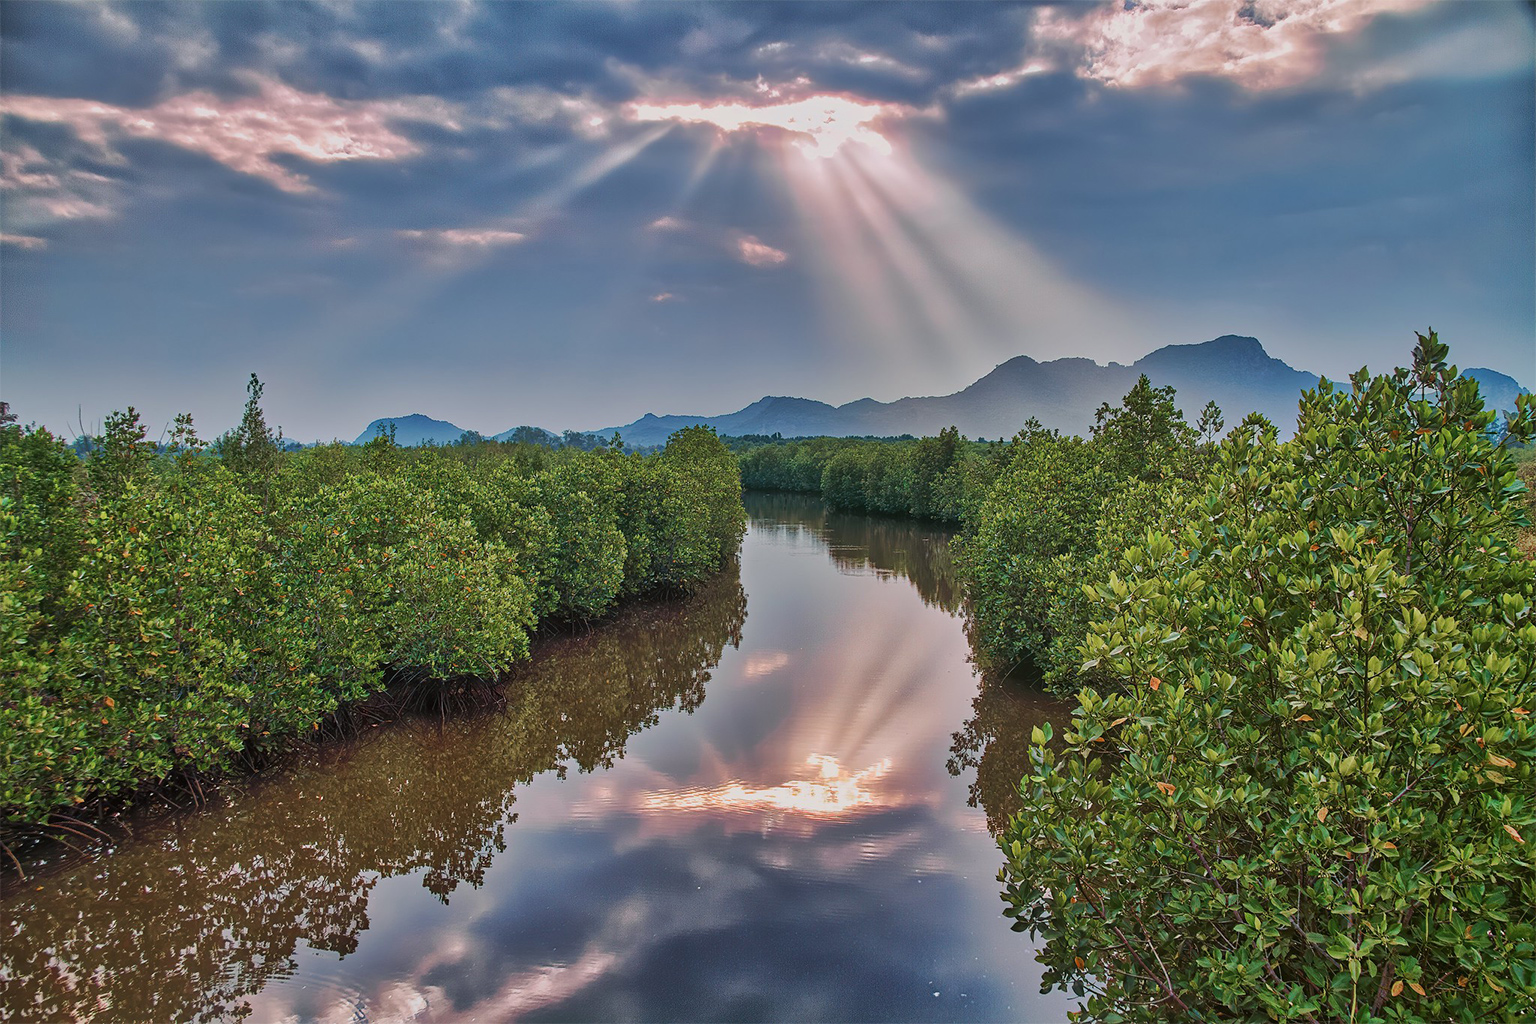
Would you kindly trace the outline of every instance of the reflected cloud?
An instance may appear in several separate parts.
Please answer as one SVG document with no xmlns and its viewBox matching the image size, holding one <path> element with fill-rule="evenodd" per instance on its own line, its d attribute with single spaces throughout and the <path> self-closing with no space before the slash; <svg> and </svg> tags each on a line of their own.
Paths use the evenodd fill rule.
<svg viewBox="0 0 1536 1024">
<path fill-rule="evenodd" d="M 540 1008 L 564 1001 L 610 971 L 620 958 L 610 951 L 593 949 L 586 952 L 574 963 L 544 965 L 511 977 L 495 995 L 475 1006 L 473 1015 L 475 1019 L 508 1020 Z"/>
<path fill-rule="evenodd" d="M 749 679 L 756 679 L 774 673 L 788 665 L 790 657 L 786 650 L 756 652 L 748 658 L 741 671 L 744 678 Z"/>
<path fill-rule="evenodd" d="M 792 780 L 780 785 L 760 788 L 741 782 L 733 782 L 705 789 L 690 789 L 647 794 L 640 801 L 641 811 L 672 810 L 694 811 L 731 810 L 783 811 L 819 816 L 843 815 L 862 808 L 896 806 L 902 801 L 899 797 L 878 795 L 867 786 L 868 781 L 880 779 L 891 770 L 892 760 L 888 757 L 858 772 L 847 772 L 835 756 L 812 754 L 805 763 L 817 769 L 816 778 Z"/>
</svg>

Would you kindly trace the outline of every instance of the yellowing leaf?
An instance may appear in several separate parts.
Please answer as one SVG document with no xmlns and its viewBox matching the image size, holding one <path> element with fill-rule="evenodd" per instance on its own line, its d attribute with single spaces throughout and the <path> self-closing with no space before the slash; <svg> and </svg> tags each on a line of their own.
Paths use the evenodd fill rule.
<svg viewBox="0 0 1536 1024">
<path fill-rule="evenodd" d="M 1424 988 L 1417 982 L 1410 982 L 1409 987 L 1417 994 L 1422 997 L 1426 994 Z"/>
<path fill-rule="evenodd" d="M 115 700 L 109 696 L 104 699 L 104 704 L 110 708 L 115 706 Z"/>
<path fill-rule="evenodd" d="M 1083 969 L 1086 967 L 1086 963 L 1083 958 L 1076 956 L 1074 958 L 1074 963 L 1078 969 Z"/>
<path fill-rule="evenodd" d="M 1516 768 L 1515 762 L 1500 755 L 1490 753 L 1487 758 L 1491 763 L 1501 767 L 1510 768 Z"/>
<path fill-rule="evenodd" d="M 1404 988 L 1404 984 L 1402 980 L 1399 979 L 1392 984 L 1391 991 L 1391 995 L 1395 997 L 1400 995 Z"/>
<path fill-rule="evenodd" d="M 1300 722 L 1309 722 L 1313 721 L 1312 716 L 1304 714 L 1299 716 L 1296 720 Z"/>
<path fill-rule="evenodd" d="M 1171 795 L 1176 791 L 1176 787 L 1169 783 L 1163 781 L 1159 781 L 1154 784 L 1158 789 L 1166 795 Z"/>
<path fill-rule="evenodd" d="M 1525 840 L 1521 836 L 1519 832 L 1511 825 L 1505 824 L 1503 827 L 1506 832 L 1519 843 L 1524 844 Z"/>
<path fill-rule="evenodd" d="M 1317 811 L 1316 817 L 1319 822 L 1324 822 L 1328 814 L 1328 808 L 1324 806 Z"/>
<path fill-rule="evenodd" d="M 1160 677 L 1152 676 L 1149 680 L 1149 686 L 1154 691 L 1158 690 L 1161 684 Z"/>
</svg>

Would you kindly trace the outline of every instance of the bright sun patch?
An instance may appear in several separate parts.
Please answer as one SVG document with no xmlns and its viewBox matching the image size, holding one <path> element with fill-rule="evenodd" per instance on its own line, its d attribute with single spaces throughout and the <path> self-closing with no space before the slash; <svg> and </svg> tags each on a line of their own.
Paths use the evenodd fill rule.
<svg viewBox="0 0 1536 1024">
<path fill-rule="evenodd" d="M 626 112 L 635 121 L 665 121 L 712 124 L 726 133 L 766 127 L 777 128 L 803 137 L 794 141 L 806 156 L 826 158 L 836 155 L 847 143 L 855 142 L 883 155 L 891 155 L 891 142 L 870 125 L 875 121 L 900 114 L 900 108 L 833 95 L 820 95 L 794 101 L 757 106 L 743 103 L 708 103 L 632 104 Z"/>
</svg>

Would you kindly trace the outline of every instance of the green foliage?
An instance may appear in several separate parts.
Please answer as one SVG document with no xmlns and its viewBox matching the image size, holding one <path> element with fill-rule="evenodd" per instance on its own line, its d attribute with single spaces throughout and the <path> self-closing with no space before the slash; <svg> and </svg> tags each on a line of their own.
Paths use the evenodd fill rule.
<svg viewBox="0 0 1536 1024">
<path fill-rule="evenodd" d="M 996 457 L 1006 461 L 986 495 L 966 517 L 969 529 L 957 544 L 957 566 L 967 594 L 970 634 L 977 661 L 992 674 L 1005 673 L 1025 663 L 1035 666 L 1051 686 L 1068 689 L 1083 681 L 1076 649 L 1083 639 L 1093 607 L 1083 594 L 1083 585 L 1104 582 L 1127 542 L 1155 525 L 1176 523 L 1208 469 L 1214 445 L 1208 440 L 1222 429 L 1221 411 L 1211 402 L 1202 413 L 1200 429 L 1190 428 L 1174 405 L 1172 388 L 1154 388 L 1144 374 L 1118 407 L 1101 406 L 1091 440 L 1064 438 L 1032 421 Z"/>
<path fill-rule="evenodd" d="M 1198 429 L 1190 427 L 1174 404 L 1175 390 L 1171 387 L 1153 387 L 1144 373 L 1116 409 L 1104 403 L 1097 412 L 1092 434 L 1107 469 L 1119 478 L 1155 481 L 1180 473 L 1196 439 L 1202 434 L 1214 435 L 1220 432 L 1222 415 L 1213 402 L 1205 406 Z"/>
<path fill-rule="evenodd" d="M 956 563 L 968 592 L 971 634 L 979 660 L 986 666 L 1002 670 L 1027 658 L 1042 659 L 1054 633 L 1049 613 L 1062 597 L 1080 589 L 1074 568 L 1097 551 L 1096 519 L 1114 483 L 1090 442 L 1041 433 L 1021 444 L 1013 462 L 997 481 L 977 514 L 971 532 L 958 547 Z"/>
<path fill-rule="evenodd" d="M 857 438 L 814 438 L 784 443 L 771 439 L 739 454 L 742 484 L 749 489 L 794 491 L 820 494 L 834 509 L 909 516 L 948 522 L 963 521 L 985 495 L 998 471 L 999 463 L 992 456 L 993 446 L 969 442 L 952 426 L 935 437 L 877 440 Z"/>
<path fill-rule="evenodd" d="M 1006 913 L 1045 939 L 1046 981 L 1087 994 L 1086 1011 L 1096 1019 L 1513 1020 L 1536 1016 L 1536 877 L 1529 844 L 1536 836 L 1536 676 L 1536 565 L 1512 550 L 1510 539 L 1526 521 L 1524 492 L 1508 454 L 1492 443 L 1477 386 L 1445 365 L 1445 345 L 1421 335 L 1412 369 L 1385 376 L 1356 375 L 1347 393 L 1325 383 L 1302 399 L 1297 437 L 1283 444 L 1263 418 L 1251 417 L 1222 442 L 1209 480 L 1186 521 L 1149 530 L 1117 556 L 1115 571 L 1086 595 L 1095 609 L 1080 655 L 1115 686 L 1082 690 L 1071 729 L 1054 744 L 1049 729 L 1036 730 L 1019 811 L 1003 838 Z M 1533 406 L 1524 398 L 1509 430 L 1520 440 L 1533 435 Z"/>
<path fill-rule="evenodd" d="M 253 372 L 248 385 L 248 398 L 240 425 L 219 439 L 216 448 L 222 460 L 230 470 L 253 486 L 270 478 L 277 464 L 283 445 L 281 430 L 275 433 L 267 426 L 260 402 L 265 388 Z"/>
<path fill-rule="evenodd" d="M 98 496 L 108 499 L 121 495 L 132 483 L 144 480 L 150 474 L 157 447 L 146 439 L 146 429 L 136 411 L 131 405 L 125 413 L 113 412 L 106 417 L 103 435 L 96 439 L 85 467 L 90 485 Z"/>
<path fill-rule="evenodd" d="M 529 655 L 529 637 L 543 622 L 601 617 L 624 595 L 697 588 L 735 555 L 745 525 L 736 460 L 709 430 L 679 431 L 658 456 L 626 456 L 604 445 L 591 451 L 488 442 L 425 450 L 401 449 L 386 435 L 359 447 L 332 445 L 286 454 L 260 412 L 261 385 L 253 376 L 244 421 L 205 457 L 189 417 L 179 417 L 166 450 L 158 454 L 133 410 L 111 416 L 84 463 L 45 430 L 0 423 L 0 814 L 10 824 L 41 821 L 61 807 L 142 787 L 179 774 L 226 772 L 253 751 L 314 730 L 334 710 L 381 687 L 388 672 L 429 679 L 496 676 Z"/>
</svg>

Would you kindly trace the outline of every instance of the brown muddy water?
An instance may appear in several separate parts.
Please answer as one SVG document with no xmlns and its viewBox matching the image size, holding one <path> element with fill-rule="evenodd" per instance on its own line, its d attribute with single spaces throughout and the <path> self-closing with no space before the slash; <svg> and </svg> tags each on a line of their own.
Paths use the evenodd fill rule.
<svg viewBox="0 0 1536 1024">
<path fill-rule="evenodd" d="M 534 661 L 510 681 L 505 710 L 394 724 L 315 749 L 257 777 L 223 785 L 204 809 L 139 817 L 116 846 L 45 867 L 25 884 L 8 877 L 0 926 L 0 1020 L 438 1022 L 528 1020 L 1062 1020 L 1075 1002 L 1057 992 L 1042 997 L 1030 939 L 1010 931 L 994 876 L 1002 862 L 989 831 L 1007 820 L 1031 725 L 1066 718 L 1064 705 L 1018 687 L 980 683 L 970 664 L 944 532 L 903 521 L 831 514 L 810 498 L 752 494 L 740 566 L 690 598 L 638 607 L 582 636 L 544 641 Z"/>
</svg>

